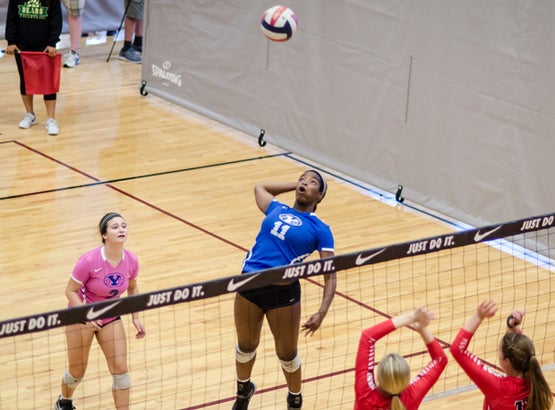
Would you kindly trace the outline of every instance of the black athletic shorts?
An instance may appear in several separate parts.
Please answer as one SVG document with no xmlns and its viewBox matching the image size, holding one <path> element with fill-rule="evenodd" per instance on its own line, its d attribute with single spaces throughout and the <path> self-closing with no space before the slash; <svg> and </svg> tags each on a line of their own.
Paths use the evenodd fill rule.
<svg viewBox="0 0 555 410">
<path fill-rule="evenodd" d="M 300 302 L 301 298 L 301 291 L 300 282 L 298 280 L 288 285 L 271 285 L 260 288 L 243 291 L 239 292 L 239 294 L 262 309 L 265 312 L 272 309 L 292 305 Z"/>
</svg>

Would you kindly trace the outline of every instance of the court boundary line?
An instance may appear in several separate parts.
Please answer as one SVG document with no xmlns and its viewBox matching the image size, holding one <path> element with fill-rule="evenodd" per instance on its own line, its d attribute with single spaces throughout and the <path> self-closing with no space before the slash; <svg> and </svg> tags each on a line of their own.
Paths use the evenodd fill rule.
<svg viewBox="0 0 555 410">
<path fill-rule="evenodd" d="M 79 169 L 18 141 L 10 141 L 18 145 L 46 158 L 68 169 L 95 181 L 93 183 L 25 194 L 1 198 L 0 200 L 60 191 L 78 188 L 86 188 L 92 186 L 103 185 L 138 202 L 194 228 L 203 233 L 207 234 L 243 251 L 247 251 L 247 249 L 177 216 L 120 188 L 113 186 L 112 183 L 182 172 L 199 169 L 209 168 L 276 157 L 285 157 L 316 169 L 358 188 L 378 197 L 373 199 L 381 200 L 385 198 L 391 200 L 392 195 L 385 192 L 381 193 L 375 188 L 367 187 L 353 180 L 296 157 L 295 155 L 287 152 L 265 156 L 253 157 L 245 159 L 182 169 L 103 181 Z M 348 301 L 389 319 L 391 316 L 340 292 L 335 293 Z M 305 379 L 303 379 L 303 383 L 307 383 L 336 376 L 354 371 L 354 367 L 341 370 Z M 403 204 L 413 210 L 453 226 L 452 221 L 437 216 L 418 207 L 409 205 Z M 190 410 L 223 403 L 235 399 L 232 397 L 184 409 L 182 410 Z M 453 389 L 452 394 L 448 391 L 429 396 L 429 401 L 443 397 L 437 395 L 454 395 L 460 393 L 459 389 Z M 277 385 L 262 390 L 258 393 L 275 391 L 288 387 L 284 385 Z M 404 356 L 408 357 L 421 355 L 427 352 L 420 352 Z M 475 388 L 471 385 L 460 388 L 464 391 Z M 308 282 L 322 286 L 319 282 L 306 278 Z M 444 349 L 449 347 L 449 343 L 441 341 Z M 462 227 L 455 224 L 458 229 Z"/>
<path fill-rule="evenodd" d="M 13 195 L 4 197 L 0 197 L 0 200 L 5 200 L 31 196 L 74 189 L 90 187 L 90 186 L 107 185 L 114 183 L 123 182 L 133 180 L 153 177 L 191 171 L 235 164 L 283 156 L 287 155 L 287 153 L 271 154 L 264 156 L 244 158 L 244 159 L 229 161 L 218 163 L 192 167 L 133 176 L 107 180 L 101 180 L 93 176 L 88 174 L 83 171 L 38 150 L 20 142 L 13 140 L 12 142 L 51 161 L 56 163 L 61 166 L 71 170 L 87 178 L 91 179 L 96 182 L 40 191 L 35 191 L 23 194 Z"/>
</svg>

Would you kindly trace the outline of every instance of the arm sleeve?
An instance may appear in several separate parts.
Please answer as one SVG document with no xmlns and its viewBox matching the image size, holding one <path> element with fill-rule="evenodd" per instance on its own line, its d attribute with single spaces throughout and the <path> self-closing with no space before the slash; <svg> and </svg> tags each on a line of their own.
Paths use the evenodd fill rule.
<svg viewBox="0 0 555 410">
<path fill-rule="evenodd" d="M 376 385 L 374 377 L 375 359 L 375 343 L 381 338 L 395 330 L 395 327 L 391 319 L 390 319 L 369 328 L 365 329 L 362 333 L 359 343 L 355 365 L 355 392 L 361 392 L 368 388 L 375 389 Z"/>
<path fill-rule="evenodd" d="M 433 386 L 436 383 L 447 364 L 447 357 L 444 351 L 441 347 L 436 339 L 435 339 L 426 346 L 431 358 L 430 363 L 410 382 L 413 400 L 417 405 L 421 402 L 427 393 Z"/>
<path fill-rule="evenodd" d="M 88 260 L 85 256 L 80 257 L 75 266 L 72 273 L 71 278 L 78 282 L 78 283 L 83 284 L 88 280 L 90 276 L 90 272 Z"/>
<path fill-rule="evenodd" d="M 483 393 L 488 396 L 502 394 L 499 381 L 500 377 L 482 363 L 480 359 L 467 350 L 469 344 L 473 334 L 462 328 L 457 335 L 450 348 L 451 354 L 465 372 Z"/>
<path fill-rule="evenodd" d="M 333 235 L 329 226 L 323 223 L 322 222 L 322 226 L 320 230 L 319 236 L 318 251 L 323 251 L 334 252 L 334 239 Z"/>
<path fill-rule="evenodd" d="M 139 272 L 139 263 L 136 254 L 129 252 L 129 254 L 131 262 L 130 266 L 129 279 L 133 280 L 137 279 Z"/>
<path fill-rule="evenodd" d="M 276 207 L 284 205 L 276 199 L 274 198 L 270 203 L 267 208 L 265 212 L 265 215 L 267 215 L 271 213 Z"/>
</svg>

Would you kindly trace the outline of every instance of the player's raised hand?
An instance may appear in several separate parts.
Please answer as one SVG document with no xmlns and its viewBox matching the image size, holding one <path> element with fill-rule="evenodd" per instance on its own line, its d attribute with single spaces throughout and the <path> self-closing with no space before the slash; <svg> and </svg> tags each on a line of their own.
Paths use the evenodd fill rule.
<svg viewBox="0 0 555 410">
<path fill-rule="evenodd" d="M 486 318 L 490 318 L 494 316 L 498 309 L 497 305 L 496 304 L 493 300 L 489 299 L 481 302 L 478 307 L 477 312 L 478 316 L 482 319 Z"/>
<path fill-rule="evenodd" d="M 429 325 L 431 321 L 435 319 L 435 314 L 431 311 L 425 306 L 417 308 L 414 312 L 414 326 L 418 329 L 425 327 Z"/>
</svg>

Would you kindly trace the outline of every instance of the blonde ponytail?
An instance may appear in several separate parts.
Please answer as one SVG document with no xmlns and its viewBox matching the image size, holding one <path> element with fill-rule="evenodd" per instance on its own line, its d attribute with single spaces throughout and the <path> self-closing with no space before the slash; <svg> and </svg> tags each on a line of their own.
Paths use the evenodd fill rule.
<svg viewBox="0 0 555 410">
<path fill-rule="evenodd" d="M 399 395 L 393 395 L 392 397 L 391 406 L 391 410 L 406 410 L 406 408 L 399 398 Z"/>
<path fill-rule="evenodd" d="M 406 410 L 406 408 L 399 398 L 399 396 L 403 390 L 407 387 L 410 381 L 410 367 L 403 357 L 396 353 L 390 353 L 385 355 L 378 365 L 377 370 L 376 377 L 378 385 L 383 392 L 392 396 L 391 405 L 391 410 Z"/>
</svg>

